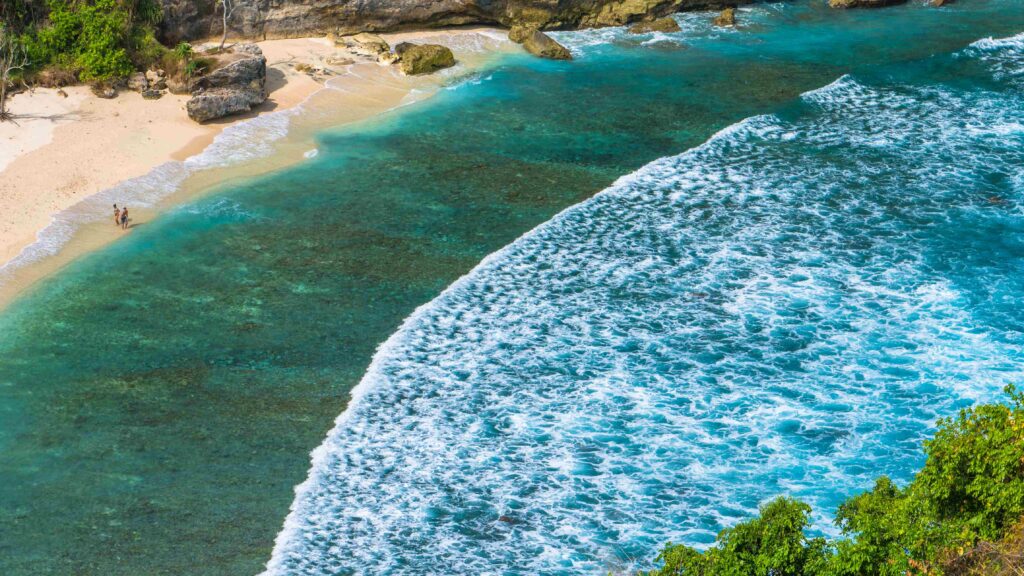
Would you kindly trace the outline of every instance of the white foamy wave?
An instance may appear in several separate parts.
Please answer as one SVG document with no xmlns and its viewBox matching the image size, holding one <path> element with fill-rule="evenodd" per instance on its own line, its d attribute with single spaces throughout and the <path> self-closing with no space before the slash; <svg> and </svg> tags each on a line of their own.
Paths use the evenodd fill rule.
<svg viewBox="0 0 1024 576">
<path fill-rule="evenodd" d="M 1014 332 L 1020 322 L 1019 254 L 992 241 L 991 230 L 1020 215 L 1019 166 L 1024 165 L 1024 149 L 1017 140 L 979 126 L 1011 126 L 1020 120 L 1024 97 L 1015 91 L 955 93 L 938 86 L 874 86 L 847 77 L 805 96 L 798 115 L 754 117 L 722 131 L 697 149 L 650 164 L 495 253 L 404 322 L 380 350 L 324 443 L 313 452 L 309 478 L 298 489 L 266 574 L 580 574 L 636 570 L 666 540 L 706 545 L 718 530 L 751 514 L 763 499 L 785 492 L 811 502 L 818 530 L 832 530 L 826 519 L 840 500 L 885 473 L 905 481 L 921 461 L 920 445 L 936 419 L 972 402 L 997 398 L 1001 387 L 1024 377 L 1024 360 Z"/>
<path fill-rule="evenodd" d="M 58 253 L 81 225 L 111 218 L 113 204 L 132 207 L 150 207 L 179 188 L 190 175 L 205 169 L 221 168 L 268 156 L 274 152 L 274 142 L 287 135 L 291 117 L 302 112 L 300 106 L 287 110 L 259 116 L 225 128 L 204 151 L 181 162 L 174 161 L 161 164 L 143 176 L 132 178 L 84 199 L 71 207 L 54 215 L 50 223 L 37 234 L 36 242 L 28 246 L 16 257 L 0 267 L 0 282 L 14 270 Z"/>
</svg>

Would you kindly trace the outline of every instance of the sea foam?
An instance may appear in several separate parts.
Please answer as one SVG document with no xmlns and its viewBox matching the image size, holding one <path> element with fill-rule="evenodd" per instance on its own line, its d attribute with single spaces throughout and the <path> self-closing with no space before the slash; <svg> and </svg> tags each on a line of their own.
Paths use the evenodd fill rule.
<svg viewBox="0 0 1024 576">
<path fill-rule="evenodd" d="M 938 419 L 976 401 L 998 399 L 1001 387 L 1024 376 L 1020 337 L 1019 227 L 1024 146 L 1013 130 L 978 130 L 1018 123 L 1024 101 L 1007 72 L 1022 55 L 1019 41 L 987 42 L 955 55 L 980 65 L 990 86 L 958 93 L 936 81 L 890 86 L 847 76 L 802 97 L 795 113 L 750 117 L 683 155 L 657 160 L 493 254 L 431 302 L 419 308 L 381 348 L 325 442 L 313 452 L 309 477 L 299 488 L 265 574 L 586 574 L 639 568 L 668 539 L 703 546 L 721 529 L 751 515 L 765 498 L 787 493 L 814 504 L 816 531 L 832 531 L 827 519 L 837 503 L 885 473 L 905 482 L 922 461 L 920 446 Z"/>
</svg>

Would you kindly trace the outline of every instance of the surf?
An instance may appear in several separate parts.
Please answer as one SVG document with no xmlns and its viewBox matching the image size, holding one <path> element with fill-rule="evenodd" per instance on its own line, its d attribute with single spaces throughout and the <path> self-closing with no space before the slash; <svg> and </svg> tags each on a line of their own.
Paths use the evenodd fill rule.
<svg viewBox="0 0 1024 576">
<path fill-rule="evenodd" d="M 979 42 L 955 53 L 860 77 L 848 74 L 774 114 L 753 117 L 725 129 L 694 150 L 655 161 L 491 255 L 431 302 L 417 309 L 379 350 L 325 442 L 313 452 L 309 477 L 300 487 L 265 574 L 374 573 L 413 574 L 425 572 L 578 574 L 637 568 L 666 540 L 708 544 L 717 530 L 751 514 L 764 498 L 784 493 L 808 500 L 819 513 L 816 529 L 829 531 L 825 517 L 834 505 L 882 472 L 905 480 L 919 464 L 919 445 L 937 419 L 975 401 L 993 399 L 1003 385 L 1024 375 L 1024 361 L 1014 334 L 1020 319 L 1010 306 L 1024 295 L 1014 273 L 1021 259 L 1011 238 L 1020 233 L 1021 181 L 1012 176 L 1024 160 L 1024 136 L 1013 128 L 1024 106 L 1014 84 L 1020 75 L 1021 43 L 1011 39 Z M 956 85 L 966 60 L 974 86 Z"/>
</svg>

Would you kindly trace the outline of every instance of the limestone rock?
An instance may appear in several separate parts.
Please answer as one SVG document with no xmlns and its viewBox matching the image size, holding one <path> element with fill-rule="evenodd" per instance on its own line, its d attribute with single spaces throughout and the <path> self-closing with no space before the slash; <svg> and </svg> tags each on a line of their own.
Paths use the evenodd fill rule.
<svg viewBox="0 0 1024 576">
<path fill-rule="evenodd" d="M 200 123 L 227 116 L 249 111 L 265 101 L 266 96 L 247 90 L 237 90 L 229 88 L 213 88 L 194 95 L 186 104 L 187 113 L 192 120 Z"/>
<path fill-rule="evenodd" d="M 731 7 L 725 9 L 712 21 L 715 26 L 725 27 L 736 26 L 735 9 Z"/>
<path fill-rule="evenodd" d="M 159 99 L 163 96 L 163 92 L 158 90 L 146 89 L 141 92 L 142 97 L 147 100 L 155 100 Z"/>
<path fill-rule="evenodd" d="M 437 28 L 473 24 L 497 24 L 511 28 L 517 26 L 539 29 L 569 29 L 623 25 L 666 16 L 679 11 L 720 9 L 739 4 L 748 4 L 752 0 L 432 0 L 428 3 L 417 0 L 250 0 L 236 10 L 231 27 L 232 33 L 244 37 L 273 38 L 324 35 L 328 33 L 347 34 L 369 31 L 388 31 L 415 28 Z M 159 0 L 164 17 L 160 25 L 160 36 L 169 46 L 184 40 L 219 36 L 222 24 L 216 0 Z"/>
<path fill-rule="evenodd" d="M 354 52 L 360 54 L 374 58 L 379 58 L 381 55 L 390 53 L 390 47 L 384 39 L 374 34 L 364 33 L 354 35 L 342 38 L 342 42 Z"/>
<path fill-rule="evenodd" d="M 90 86 L 92 93 L 99 98 L 108 99 L 116 98 L 118 94 L 117 89 L 112 85 L 105 83 L 95 83 Z"/>
<path fill-rule="evenodd" d="M 832 8 L 846 9 L 851 8 L 877 8 L 906 3 L 907 0 L 829 0 L 829 6 Z"/>
<path fill-rule="evenodd" d="M 682 31 L 675 19 L 668 17 L 663 17 L 655 20 L 637 23 L 630 27 L 628 31 L 634 34 L 642 34 L 654 32 L 670 33 Z"/>
<path fill-rule="evenodd" d="M 230 115 L 248 111 L 264 102 L 268 96 L 265 88 L 266 76 L 266 60 L 258 46 L 250 45 L 235 46 L 232 53 L 220 56 L 222 66 L 212 72 L 193 81 L 191 87 L 193 96 L 185 106 L 189 117 L 198 122 L 204 122 Z"/>
<path fill-rule="evenodd" d="M 538 26 L 522 25 L 515 25 L 510 30 L 507 37 L 512 41 L 518 44 L 522 44 L 528 37 L 538 30 Z"/>
<path fill-rule="evenodd" d="M 557 42 L 545 33 L 536 30 L 524 40 L 523 45 L 526 50 L 532 54 L 543 58 L 559 60 L 571 60 L 572 56 L 568 49 Z"/>
<path fill-rule="evenodd" d="M 183 95 L 191 93 L 191 88 L 188 80 L 172 78 L 168 78 L 165 83 L 167 90 L 172 94 L 179 95 Z"/>
<path fill-rule="evenodd" d="M 450 49 L 444 46 L 433 44 L 425 44 L 423 45 L 412 45 L 404 49 L 401 58 L 401 69 L 405 74 L 412 75 L 430 73 L 440 69 L 449 67 L 455 64 L 454 56 Z"/>
<path fill-rule="evenodd" d="M 130 76 L 127 82 L 128 89 L 141 93 L 149 89 L 149 81 L 144 73 L 139 72 Z"/>
</svg>

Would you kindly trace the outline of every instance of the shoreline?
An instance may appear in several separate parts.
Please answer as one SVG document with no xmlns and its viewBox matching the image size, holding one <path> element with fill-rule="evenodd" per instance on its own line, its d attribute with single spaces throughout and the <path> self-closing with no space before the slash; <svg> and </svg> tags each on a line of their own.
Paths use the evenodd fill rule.
<svg viewBox="0 0 1024 576">
<path fill-rule="evenodd" d="M 456 54 L 458 65 L 431 75 L 406 77 L 396 67 L 378 64 L 324 37 L 258 41 L 268 61 L 268 101 L 251 112 L 199 125 L 188 118 L 183 109 L 189 96 L 166 95 L 155 103 L 127 90 L 114 100 L 99 100 L 84 85 L 66 88 L 67 97 L 58 96 L 56 89 L 37 89 L 11 99 L 10 108 L 23 119 L 20 126 L 0 124 L 0 141 L 14 141 L 13 153 L 0 156 L 0 311 L 60 268 L 129 234 L 108 224 L 113 202 L 129 207 L 134 225 L 142 224 L 175 207 L 211 192 L 232 181 L 263 175 L 310 159 L 317 131 L 369 121 L 433 95 L 452 79 L 479 69 L 491 58 L 514 46 L 495 28 L 463 28 L 381 34 L 391 44 L 403 41 L 435 41 L 449 46 Z M 314 64 L 328 72 L 316 79 L 296 69 L 296 64 Z M 331 66 L 325 62 L 332 57 L 343 63 Z"/>
</svg>

